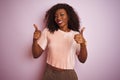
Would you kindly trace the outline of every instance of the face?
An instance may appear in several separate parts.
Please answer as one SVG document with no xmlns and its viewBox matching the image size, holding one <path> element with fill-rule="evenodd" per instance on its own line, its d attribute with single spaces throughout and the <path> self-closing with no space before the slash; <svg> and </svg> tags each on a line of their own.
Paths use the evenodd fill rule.
<svg viewBox="0 0 120 80">
<path fill-rule="evenodd" d="M 66 9 L 58 9 L 55 14 L 55 21 L 61 29 L 64 28 L 68 28 L 68 16 L 66 11 L 64 10 Z"/>
</svg>

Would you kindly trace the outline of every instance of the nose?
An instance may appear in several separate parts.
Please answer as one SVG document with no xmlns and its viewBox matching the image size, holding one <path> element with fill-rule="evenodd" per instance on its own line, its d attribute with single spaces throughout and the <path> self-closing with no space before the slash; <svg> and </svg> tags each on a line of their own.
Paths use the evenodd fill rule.
<svg viewBox="0 0 120 80">
<path fill-rule="evenodd" d="M 61 18 L 61 16 L 59 15 L 55 18 L 58 20 L 62 19 Z"/>
</svg>

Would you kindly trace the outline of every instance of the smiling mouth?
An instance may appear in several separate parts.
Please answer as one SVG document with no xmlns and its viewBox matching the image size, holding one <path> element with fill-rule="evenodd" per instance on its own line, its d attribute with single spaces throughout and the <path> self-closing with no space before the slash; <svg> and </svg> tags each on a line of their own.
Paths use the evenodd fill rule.
<svg viewBox="0 0 120 80">
<path fill-rule="evenodd" d="M 63 21 L 57 21 L 57 23 L 58 25 L 62 24 Z"/>
</svg>

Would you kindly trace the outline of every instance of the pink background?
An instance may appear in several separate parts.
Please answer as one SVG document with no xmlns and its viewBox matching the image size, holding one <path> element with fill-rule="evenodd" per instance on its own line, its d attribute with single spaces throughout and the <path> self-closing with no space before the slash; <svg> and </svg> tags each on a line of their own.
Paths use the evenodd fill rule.
<svg viewBox="0 0 120 80">
<path fill-rule="evenodd" d="M 84 34 L 84 35 L 87 40 L 88 56 L 88 58 L 85 64 L 82 64 L 77 60 L 75 67 L 75 69 L 78 75 L 79 80 L 120 80 L 120 63 L 119 59 L 120 55 L 120 6 L 120 0 L 0 0 L 0 80 L 41 80 L 43 74 L 45 63 L 45 54 L 43 54 L 40 58 L 36 59 L 32 58 L 31 48 L 32 44 L 32 40 L 34 29 L 33 24 L 35 23 L 40 26 L 39 27 L 41 30 L 44 25 L 42 21 L 46 10 L 47 10 L 52 6 L 57 3 L 62 2 L 67 3 L 74 7 L 81 19 L 81 24 L 86 27 Z"/>
</svg>

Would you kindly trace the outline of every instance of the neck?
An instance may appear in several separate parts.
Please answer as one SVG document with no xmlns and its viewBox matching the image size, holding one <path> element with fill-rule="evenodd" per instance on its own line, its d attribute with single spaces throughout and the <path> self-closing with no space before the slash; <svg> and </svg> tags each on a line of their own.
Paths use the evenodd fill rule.
<svg viewBox="0 0 120 80">
<path fill-rule="evenodd" d="M 69 32 L 71 30 L 67 27 L 61 27 L 60 29 L 65 32 Z"/>
</svg>

